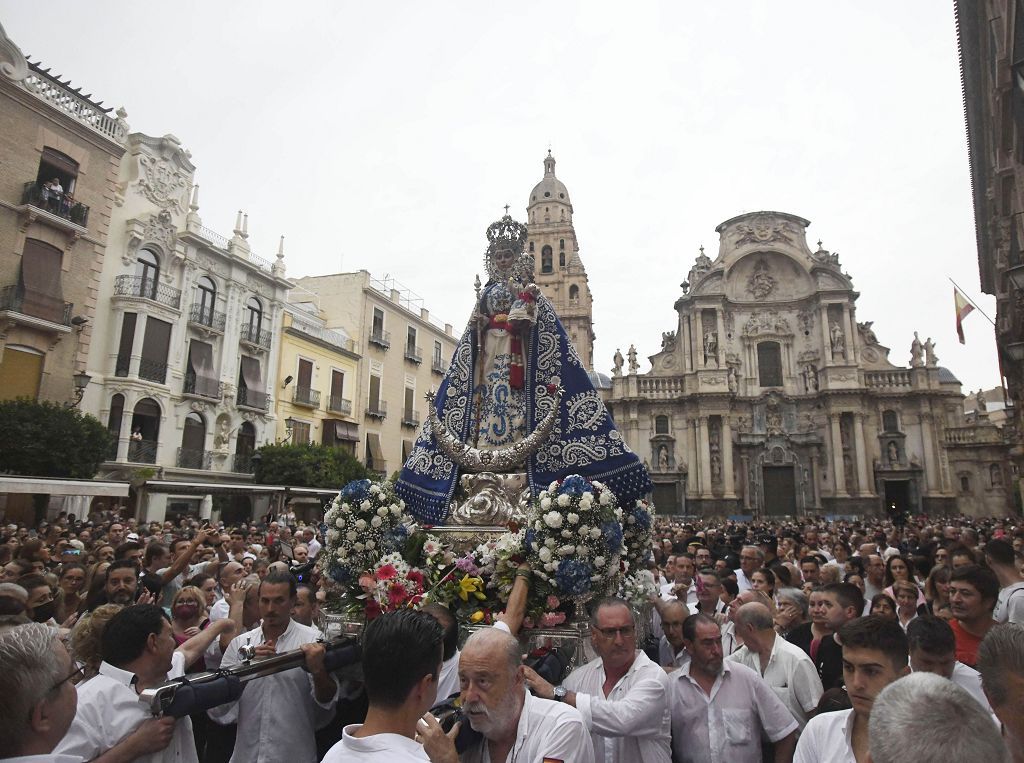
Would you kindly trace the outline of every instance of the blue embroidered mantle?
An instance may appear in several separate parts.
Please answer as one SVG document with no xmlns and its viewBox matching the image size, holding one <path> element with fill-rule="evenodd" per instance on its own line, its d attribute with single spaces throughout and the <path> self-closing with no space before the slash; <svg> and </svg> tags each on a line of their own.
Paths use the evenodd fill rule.
<svg viewBox="0 0 1024 763">
<path fill-rule="evenodd" d="M 573 473 L 606 483 L 624 507 L 651 491 L 651 483 L 646 468 L 624 442 L 549 301 L 542 295 L 537 302 L 537 321 L 524 339 L 525 381 L 523 393 L 525 400 L 526 431 L 533 431 L 556 401 L 547 391 L 548 383 L 559 383 L 566 389 L 551 437 L 525 463 L 530 488 L 534 496 L 552 482 Z M 396 489 L 412 514 L 425 524 L 441 524 L 446 520 L 458 480 L 458 467 L 436 448 L 428 420 L 402 470 Z M 476 325 L 472 319 L 458 344 L 450 366 L 436 394 L 435 403 L 439 419 L 464 442 L 473 443 L 471 429 L 474 423 L 474 369 L 478 356 Z M 480 301 L 485 302 L 490 291 L 502 285 L 490 283 Z"/>
</svg>

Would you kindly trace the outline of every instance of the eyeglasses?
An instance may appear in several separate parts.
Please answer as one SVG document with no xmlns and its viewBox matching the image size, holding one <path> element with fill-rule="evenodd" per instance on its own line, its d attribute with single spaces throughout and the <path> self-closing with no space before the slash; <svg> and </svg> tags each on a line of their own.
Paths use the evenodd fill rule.
<svg viewBox="0 0 1024 763">
<path fill-rule="evenodd" d="M 55 683 L 51 686 L 47 693 L 50 693 L 57 690 L 66 682 L 70 681 L 74 682 L 78 679 L 84 677 L 84 669 L 76 665 L 75 665 L 74 670 L 68 675 L 66 677 Z"/>
<path fill-rule="evenodd" d="M 624 638 L 627 638 L 633 636 L 635 632 L 635 628 L 632 624 L 627 626 L 603 628 L 595 628 L 606 638 L 613 639 L 620 635 Z"/>
</svg>

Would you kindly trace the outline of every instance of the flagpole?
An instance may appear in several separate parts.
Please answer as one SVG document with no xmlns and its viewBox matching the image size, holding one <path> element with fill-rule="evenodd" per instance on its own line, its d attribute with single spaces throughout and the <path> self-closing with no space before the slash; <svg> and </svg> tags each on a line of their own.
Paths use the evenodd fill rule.
<svg viewBox="0 0 1024 763">
<path fill-rule="evenodd" d="M 980 307 L 951 277 L 947 277 L 955 287 L 971 304 L 975 309 L 987 319 L 988 319 L 994 327 L 995 323 Z"/>
</svg>

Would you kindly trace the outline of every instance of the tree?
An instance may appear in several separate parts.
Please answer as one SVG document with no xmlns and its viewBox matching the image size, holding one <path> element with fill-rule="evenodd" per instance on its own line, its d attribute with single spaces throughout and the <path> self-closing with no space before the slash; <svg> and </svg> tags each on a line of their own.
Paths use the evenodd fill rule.
<svg viewBox="0 0 1024 763">
<path fill-rule="evenodd" d="M 333 488 L 339 489 L 352 480 L 372 477 L 371 473 L 351 455 L 342 449 L 309 443 L 304 445 L 281 444 L 263 446 L 257 452 L 255 476 L 255 482 L 262 484 L 275 484 L 298 487 Z"/>
<path fill-rule="evenodd" d="M 41 402 L 25 399 L 0 401 L 0 472 L 13 474 L 60 478 L 90 479 L 96 474 L 100 465 L 108 456 L 113 445 L 113 436 L 99 420 L 74 408 L 69 408 L 50 402 Z"/>
</svg>

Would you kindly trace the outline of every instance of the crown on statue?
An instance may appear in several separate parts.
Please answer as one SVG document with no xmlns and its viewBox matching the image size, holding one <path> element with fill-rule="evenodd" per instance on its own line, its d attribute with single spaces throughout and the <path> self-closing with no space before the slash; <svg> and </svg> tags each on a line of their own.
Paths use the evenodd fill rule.
<svg viewBox="0 0 1024 763">
<path fill-rule="evenodd" d="M 488 257 L 499 251 L 512 251 L 516 258 L 523 253 L 527 240 L 527 227 L 506 214 L 502 219 L 493 223 L 488 227 L 486 232 L 488 243 L 487 253 Z"/>
</svg>

